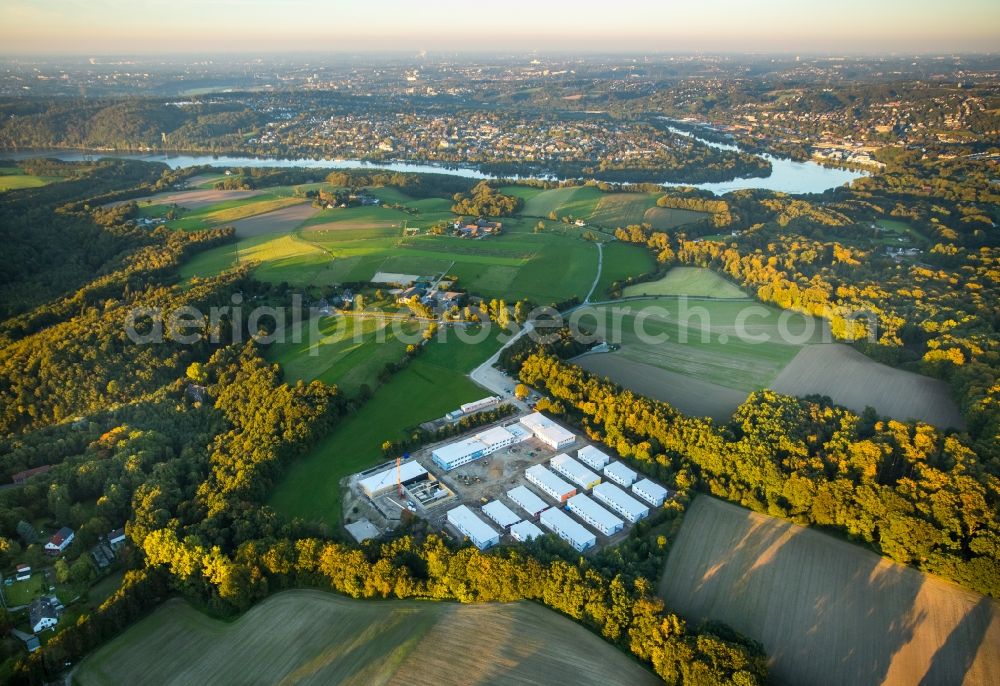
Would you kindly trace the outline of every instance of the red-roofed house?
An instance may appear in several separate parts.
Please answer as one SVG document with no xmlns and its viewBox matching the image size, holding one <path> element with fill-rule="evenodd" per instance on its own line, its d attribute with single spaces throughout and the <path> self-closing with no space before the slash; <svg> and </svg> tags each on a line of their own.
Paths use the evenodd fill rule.
<svg viewBox="0 0 1000 686">
<path fill-rule="evenodd" d="M 56 555 L 60 554 L 71 544 L 75 537 L 75 533 L 67 527 L 63 527 L 45 544 L 45 553 L 52 555 Z"/>
</svg>

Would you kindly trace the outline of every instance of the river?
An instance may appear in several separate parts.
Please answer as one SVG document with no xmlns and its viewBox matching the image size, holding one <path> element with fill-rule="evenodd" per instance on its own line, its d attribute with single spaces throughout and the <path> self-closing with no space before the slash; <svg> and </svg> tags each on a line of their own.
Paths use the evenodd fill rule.
<svg viewBox="0 0 1000 686">
<path fill-rule="evenodd" d="M 271 167 L 294 168 L 379 169 L 405 173 L 432 173 L 447 174 L 476 179 L 492 179 L 497 178 L 472 168 L 413 162 L 371 162 L 356 160 L 334 160 L 315 158 L 298 158 L 292 159 L 226 155 L 186 154 L 180 153 L 49 150 L 48 151 L 0 152 L 0 159 L 19 160 L 38 157 L 47 157 L 67 161 L 85 161 L 105 157 L 165 163 L 172 168 L 208 165 L 223 167 Z M 767 155 L 760 155 L 772 164 L 771 176 L 739 178 L 730 181 L 694 184 L 664 183 L 664 187 L 686 185 L 720 194 L 742 189 L 764 189 L 794 194 L 819 193 L 845 184 L 864 175 L 860 172 L 826 167 L 813 162 L 796 162 Z M 707 145 L 726 150 L 740 150 L 737 146 L 718 143 L 702 139 L 688 131 L 669 127 L 672 132 L 694 138 Z"/>
</svg>

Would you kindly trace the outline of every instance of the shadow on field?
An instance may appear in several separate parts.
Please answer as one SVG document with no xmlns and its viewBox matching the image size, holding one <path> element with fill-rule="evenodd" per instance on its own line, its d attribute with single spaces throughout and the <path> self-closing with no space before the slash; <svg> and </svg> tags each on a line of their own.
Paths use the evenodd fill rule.
<svg viewBox="0 0 1000 686">
<path fill-rule="evenodd" d="M 701 530 L 682 531 L 667 566 L 661 591 L 668 604 L 696 622 L 708 619 L 719 620 L 765 645 L 769 658 L 769 668 L 775 684 L 851 684 L 855 686 L 884 683 L 895 656 L 911 641 L 915 630 L 927 616 L 914 605 L 923 582 L 918 575 L 907 575 L 904 567 L 880 565 L 878 556 L 851 554 L 852 544 L 802 529 L 786 521 L 765 519 L 740 507 L 701 496 L 692 507 L 711 510 L 698 514 L 704 521 Z M 707 543 L 713 537 L 719 538 L 717 546 Z M 686 532 L 690 537 L 686 545 L 683 539 Z"/>
<path fill-rule="evenodd" d="M 961 683 L 973 664 L 992 621 L 995 605 L 989 598 L 984 597 L 967 613 L 951 632 L 943 645 L 936 651 L 928 669 L 918 686 L 933 686 L 950 683 Z"/>
</svg>

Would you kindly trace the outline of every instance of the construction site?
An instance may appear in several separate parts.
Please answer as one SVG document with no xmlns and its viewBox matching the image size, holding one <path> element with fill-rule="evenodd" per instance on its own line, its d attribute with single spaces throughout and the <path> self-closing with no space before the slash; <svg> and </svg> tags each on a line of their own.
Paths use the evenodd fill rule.
<svg viewBox="0 0 1000 686">
<path fill-rule="evenodd" d="M 648 515 L 650 507 L 661 506 L 669 492 L 646 479 L 638 482 L 638 473 L 612 458 L 602 448 L 588 444 L 573 432 L 538 412 L 504 420 L 428 447 L 349 477 L 344 501 L 346 522 L 355 522 L 358 540 L 395 528 L 404 517 L 418 517 L 458 541 L 468 539 L 483 550 L 504 540 L 511 542 L 529 540 L 544 533 L 555 533 L 581 553 L 621 541 L 635 522 Z M 641 492 L 628 490 L 638 483 L 647 485 Z"/>
</svg>

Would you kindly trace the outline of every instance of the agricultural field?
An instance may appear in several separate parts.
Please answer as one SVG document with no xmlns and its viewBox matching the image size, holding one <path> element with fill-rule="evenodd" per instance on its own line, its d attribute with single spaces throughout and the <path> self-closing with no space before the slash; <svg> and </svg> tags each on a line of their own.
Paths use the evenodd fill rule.
<svg viewBox="0 0 1000 686">
<path fill-rule="evenodd" d="M 416 321 L 337 316 L 320 318 L 314 322 L 304 322 L 288 331 L 268 349 L 267 356 L 270 361 L 280 364 L 288 381 L 306 381 L 319 380 L 339 387 L 343 393 L 354 395 L 363 384 L 373 385 L 373 381 L 386 363 L 398 361 L 403 358 L 407 344 L 419 344 L 424 326 Z M 317 340 L 309 333 L 313 330 L 323 337 Z M 298 337 L 302 342 L 293 342 Z"/>
<path fill-rule="evenodd" d="M 575 364 L 601 377 L 607 377 L 638 394 L 666 402 L 680 411 L 691 416 L 708 416 L 721 423 L 727 422 L 736 408 L 746 400 L 748 393 L 699 379 L 695 376 L 682 374 L 659 367 L 635 361 L 619 354 L 589 354 L 574 360 Z"/>
<path fill-rule="evenodd" d="M 15 190 L 29 188 L 35 188 L 47 185 L 54 182 L 62 180 L 62 177 L 52 176 L 42 176 L 26 174 L 19 167 L 0 167 L 0 192 L 11 190 Z"/>
<path fill-rule="evenodd" d="M 657 230 L 668 230 L 677 228 L 681 226 L 699 221 L 710 216 L 706 213 L 689 210 L 672 208 L 652 207 L 644 213 L 641 223 L 647 223 Z"/>
<path fill-rule="evenodd" d="M 405 437 L 407 430 L 423 422 L 440 417 L 464 403 L 484 397 L 487 393 L 465 375 L 497 350 L 500 345 L 492 334 L 477 343 L 466 343 L 459 339 L 454 329 L 442 329 L 448 337 L 445 343 L 435 339 L 406 367 L 375 391 L 375 395 L 355 413 L 345 418 L 306 455 L 295 462 L 273 491 L 268 503 L 282 515 L 320 522 L 331 528 L 338 526 L 341 520 L 341 479 L 384 460 L 382 442 Z"/>
<path fill-rule="evenodd" d="M 672 267 L 660 280 L 634 284 L 624 288 L 623 297 L 642 296 L 676 296 L 685 295 L 695 297 L 730 298 L 748 298 L 747 294 L 736 285 L 709 269 L 697 267 Z"/>
<path fill-rule="evenodd" d="M 763 643 L 770 658 L 770 673 L 775 684 L 885 684 L 889 685 L 936 684 L 990 685 L 1000 683 L 1000 603 L 886 559 L 860 546 L 706 496 L 698 496 L 686 513 L 683 526 L 669 556 L 661 582 L 660 595 L 690 621 L 718 620 Z"/>
<path fill-rule="evenodd" d="M 73 676 L 79 686 L 149 683 L 177 686 L 232 682 L 235 674 L 245 684 L 331 684 L 437 686 L 451 684 L 548 684 L 569 681 L 600 686 L 611 683 L 656 684 L 659 680 L 636 662 L 583 627 L 539 605 L 527 603 L 469 605 L 423 601 L 358 601 L 315 590 L 284 591 L 262 601 L 230 624 L 205 616 L 179 599 L 172 600 L 85 659 Z M 475 636 L 476 650 L 460 649 Z"/>
<path fill-rule="evenodd" d="M 596 188 L 588 186 L 563 188 L 544 190 L 514 186 L 501 188 L 502 192 L 521 197 L 525 199 L 525 204 L 520 213 L 526 217 L 536 217 L 541 218 L 548 217 L 550 213 L 555 212 L 558 217 L 567 216 L 586 219 L 592 215 L 604 194 Z"/>
<path fill-rule="evenodd" d="M 643 246 L 626 243 L 619 241 L 603 243 L 603 257 L 601 277 L 591 297 L 591 301 L 598 301 L 608 294 L 614 282 L 623 282 L 628 278 L 651 272 L 656 266 L 654 259 L 648 250 Z"/>
<path fill-rule="evenodd" d="M 690 300 L 670 298 L 659 300 L 638 300 L 590 308 L 579 313 L 583 322 L 590 327 L 595 319 L 605 327 L 603 338 L 622 347 L 613 355 L 747 393 L 766 387 L 795 356 L 803 344 L 822 340 L 822 323 L 817 320 L 748 301 Z"/>
<path fill-rule="evenodd" d="M 594 210 L 589 216 L 588 221 L 596 225 L 612 229 L 633 224 L 643 224 L 648 210 L 655 207 L 656 200 L 659 194 L 645 193 L 603 193 Z"/>
<path fill-rule="evenodd" d="M 819 394 L 828 396 L 836 403 L 860 413 L 868 406 L 873 406 L 882 414 L 900 420 L 915 419 L 944 428 L 952 427 L 964 430 L 965 422 L 951 395 L 949 386 L 943 381 L 887 366 L 873 360 L 844 344 L 806 345 L 771 384 L 771 388 L 782 393 L 799 396 Z"/>
</svg>

